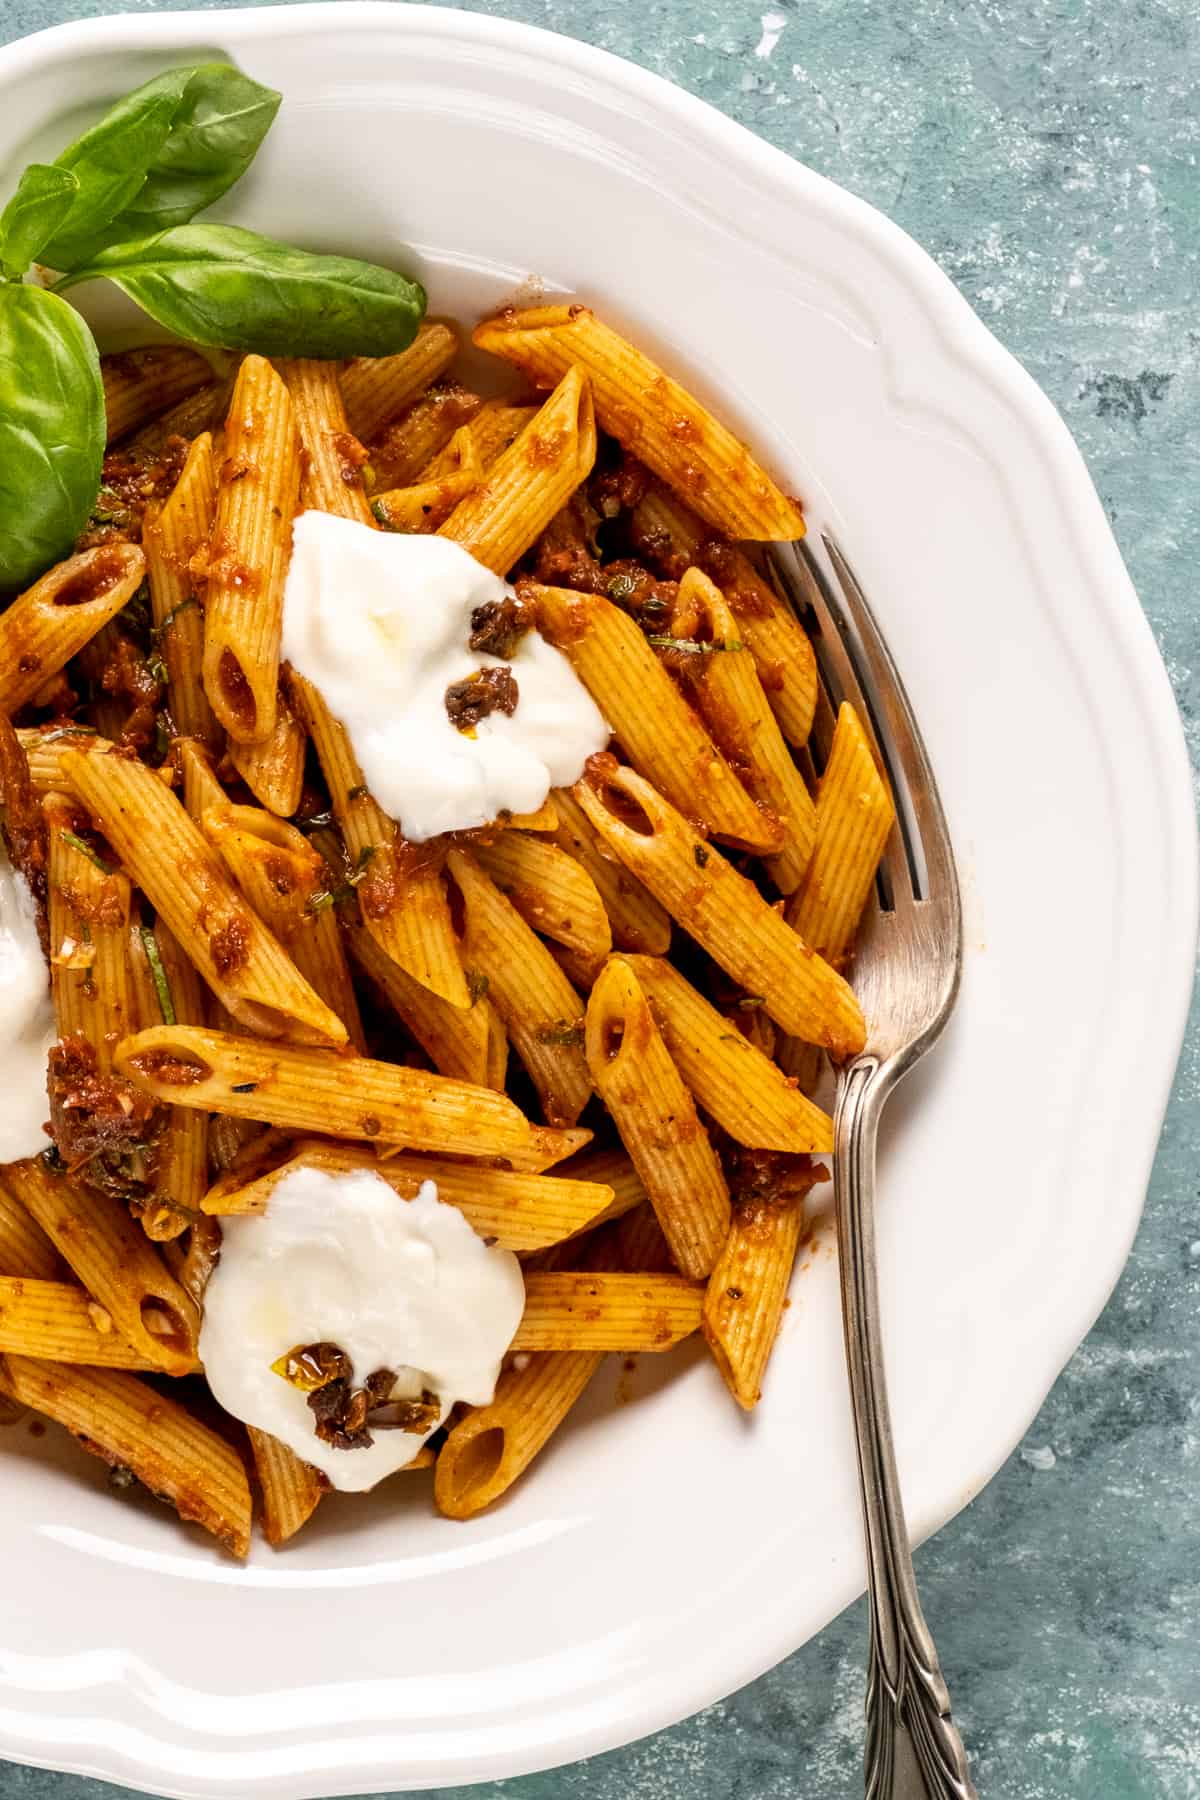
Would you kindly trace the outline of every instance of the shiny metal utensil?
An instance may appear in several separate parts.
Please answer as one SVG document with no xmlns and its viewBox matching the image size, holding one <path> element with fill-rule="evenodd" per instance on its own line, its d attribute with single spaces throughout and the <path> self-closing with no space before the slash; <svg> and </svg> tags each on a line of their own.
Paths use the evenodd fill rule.
<svg viewBox="0 0 1200 1800">
<path fill-rule="evenodd" d="M 826 749 L 838 703 L 849 700 L 872 735 L 895 797 L 897 821 L 880 867 L 876 899 L 862 923 L 854 960 L 854 985 L 868 1024 L 868 1048 L 839 1071 L 835 1121 L 834 1181 L 846 1353 L 859 1460 L 867 1552 L 870 1632 L 866 1710 L 865 1789 L 867 1800 L 976 1800 L 963 1744 L 950 1715 L 949 1695 L 919 1602 L 894 1453 L 879 1318 L 874 1214 L 876 1142 L 879 1118 L 889 1093 L 937 1039 L 955 1002 L 961 972 L 962 938 L 959 888 L 946 821 L 926 751 L 900 678 L 862 590 L 835 540 L 824 533 L 817 549 L 806 541 L 769 552 L 773 574 L 812 638 L 824 692 L 813 740 L 818 757 Z"/>
</svg>

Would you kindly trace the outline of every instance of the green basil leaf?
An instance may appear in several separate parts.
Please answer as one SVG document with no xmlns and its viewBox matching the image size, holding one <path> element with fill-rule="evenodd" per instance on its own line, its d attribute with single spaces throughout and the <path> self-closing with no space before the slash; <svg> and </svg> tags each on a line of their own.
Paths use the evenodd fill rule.
<svg viewBox="0 0 1200 1800">
<path fill-rule="evenodd" d="M 157 323 L 192 343 L 208 346 L 325 359 L 388 354 L 405 348 L 413 339 L 426 304 L 424 288 L 396 272 L 352 258 L 305 253 L 238 227 L 186 224 L 138 244 L 113 246 L 70 274 L 60 289 L 92 278 L 109 277 Z"/>
<path fill-rule="evenodd" d="M 57 230 L 70 210 L 79 185 L 77 178 L 69 171 L 53 165 L 31 164 L 24 169 L 16 191 L 0 216 L 0 275 L 7 280 L 18 280 Z"/>
<path fill-rule="evenodd" d="M 65 222 L 43 248 L 42 259 L 54 269 L 70 269 L 93 253 L 107 224 L 132 201 L 145 182 L 147 171 L 164 144 L 193 71 L 183 67 L 157 76 L 122 99 L 56 158 L 56 165 L 75 174 L 80 187 Z"/>
<path fill-rule="evenodd" d="M 147 169 L 145 180 L 129 204 L 109 222 L 88 256 L 109 245 L 137 240 L 186 222 L 223 195 L 248 169 L 277 113 L 282 98 L 278 92 L 256 83 L 230 64 L 213 63 L 198 66 L 191 72 L 168 134 Z"/>
<path fill-rule="evenodd" d="M 23 587 L 67 553 L 86 524 L 100 484 L 105 435 L 103 388 L 95 342 L 80 315 L 56 294 L 27 284 L 0 286 L 0 591 Z"/>
</svg>

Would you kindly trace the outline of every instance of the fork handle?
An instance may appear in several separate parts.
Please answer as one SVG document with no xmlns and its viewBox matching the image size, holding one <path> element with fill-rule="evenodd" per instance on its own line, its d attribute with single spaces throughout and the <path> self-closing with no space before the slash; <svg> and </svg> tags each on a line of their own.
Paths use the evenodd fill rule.
<svg viewBox="0 0 1200 1800">
<path fill-rule="evenodd" d="M 846 1066 L 840 1078 L 835 1116 L 834 1180 L 846 1355 L 857 1444 L 867 1553 L 870 1630 L 866 1711 L 865 1792 L 868 1800 L 977 1800 L 962 1741 L 950 1715 L 950 1701 L 933 1642 L 920 1607 L 897 1474 L 885 1380 L 878 1301 L 874 1212 L 877 1129 L 884 1102 L 903 1070 L 868 1053 Z"/>
</svg>

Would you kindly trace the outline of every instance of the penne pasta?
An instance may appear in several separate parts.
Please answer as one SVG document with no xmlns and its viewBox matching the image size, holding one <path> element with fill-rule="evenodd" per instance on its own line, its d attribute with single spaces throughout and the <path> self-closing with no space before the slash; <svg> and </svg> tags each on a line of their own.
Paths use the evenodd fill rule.
<svg viewBox="0 0 1200 1800">
<path fill-rule="evenodd" d="M 469 998 L 455 942 L 445 886 L 428 851 L 408 845 L 368 791 L 344 727 L 332 717 L 317 689 L 293 671 L 289 676 L 289 691 L 298 713 L 312 737 L 355 880 L 361 919 L 386 953 L 410 976 L 452 1005 L 466 1007 Z"/>
<path fill-rule="evenodd" d="M 26 1276 L 42 1280 L 60 1280 L 64 1266 L 53 1243 L 18 1198 L 6 1185 L 6 1168 L 0 1167 L 0 1274 L 7 1276 Z"/>
<path fill-rule="evenodd" d="M 566 1178 L 606 1185 L 612 1189 L 613 1198 L 605 1212 L 590 1222 L 594 1227 L 620 1218 L 647 1200 L 647 1194 L 641 1178 L 623 1145 L 590 1146 L 560 1166 L 560 1174 Z"/>
<path fill-rule="evenodd" d="M 715 646 L 696 655 L 681 654 L 679 675 L 715 740 L 754 800 L 780 822 L 785 836 L 779 850 L 765 861 L 777 889 L 789 895 L 800 885 L 812 855 L 816 829 L 814 804 L 771 710 L 753 661 L 742 643 L 733 614 L 717 588 L 700 569 L 688 569 L 680 584 L 672 632 L 679 642 Z"/>
<path fill-rule="evenodd" d="M 357 437 L 350 432 L 336 364 L 310 359 L 276 359 L 275 367 L 286 384 L 292 402 L 292 414 L 304 456 L 300 506 L 369 524 L 372 516 L 365 495 L 362 470 L 368 457 Z"/>
<path fill-rule="evenodd" d="M 260 743 L 246 744 L 231 741 L 228 747 L 229 761 L 256 799 L 277 817 L 288 818 L 297 811 L 302 797 L 307 743 L 306 733 L 285 695 L 281 691 L 277 701 L 276 723 L 271 735 Z"/>
<path fill-rule="evenodd" d="M 199 1523 L 239 1558 L 249 1553 L 252 1497 L 239 1452 L 173 1400 L 130 1375 L 110 1370 L 84 1369 L 10 1354 L 0 1361 L 0 1388 L 11 1398 L 65 1425 L 83 1446 L 114 1467 L 129 1468 L 150 1491 L 170 1501 L 182 1518 Z"/>
<path fill-rule="evenodd" d="M 626 1271 L 638 1273 L 671 1273 L 677 1268 L 667 1239 L 651 1203 L 647 1200 L 622 1216 L 617 1227 L 616 1239 L 621 1265 Z"/>
<path fill-rule="evenodd" d="M 51 988 L 59 1038 L 84 1037 L 94 1050 L 97 1070 L 109 1072 L 115 1047 L 134 1025 L 134 1008 L 128 949 L 131 890 L 127 876 L 107 866 L 73 828 L 79 823 L 77 806 L 61 794 L 49 794 L 42 803 L 48 839 L 48 904 Z"/>
<path fill-rule="evenodd" d="M 435 1464 L 434 1501 L 442 1514 L 453 1519 L 469 1519 L 499 1498 L 532 1462 L 567 1416 L 603 1359 L 603 1352 L 581 1350 L 527 1355 L 500 1375 L 491 1404 L 473 1410 L 452 1426 Z"/>
<path fill-rule="evenodd" d="M 161 1368 L 157 1360 L 149 1360 L 115 1326 L 110 1314 L 81 1287 L 60 1281 L 0 1276 L 0 1353 L 16 1353 L 55 1362 L 146 1371 Z"/>
<path fill-rule="evenodd" d="M 350 429 L 361 442 L 370 442 L 386 424 L 414 400 L 449 366 L 459 347 L 458 334 L 450 325 L 426 320 L 421 325 L 414 340 L 406 350 L 387 357 L 350 359 L 340 370 L 341 393 Z"/>
<path fill-rule="evenodd" d="M 246 900 L 284 948 L 303 977 L 345 1027 L 350 1044 L 365 1052 L 365 1038 L 331 894 L 326 889 L 327 870 L 319 853 L 294 826 L 255 807 L 225 805 L 206 808 L 200 822 L 203 833 L 216 850 Z"/>
<path fill-rule="evenodd" d="M 696 714 L 670 678 L 636 623 L 604 596 L 546 587 L 535 588 L 538 626 L 551 643 L 566 655 L 609 723 L 633 765 L 673 803 L 705 829 L 753 850 L 778 850 L 784 837 L 778 822 L 760 809 L 739 781 Z"/>
<path fill-rule="evenodd" d="M 841 976 L 799 938 L 745 877 L 697 835 L 685 819 L 633 771 L 594 757 L 588 776 L 574 790 L 592 823 L 626 865 L 724 970 L 761 1002 L 769 1015 L 787 1032 L 823 1047 L 838 1059 L 860 1053 L 865 1043 L 865 1025 L 857 1000 Z"/>
<path fill-rule="evenodd" d="M 778 1333 L 794 1263 L 804 1231 L 805 1213 L 802 1191 L 778 1198 L 754 1200 L 735 1204 L 732 1227 L 722 1255 L 712 1273 L 704 1300 L 703 1333 L 724 1380 L 740 1406 L 749 1411 L 757 1404 L 768 1359 Z M 826 1172 L 819 1167 L 810 1172 L 814 1181 Z"/>
<path fill-rule="evenodd" d="M 796 1153 L 830 1152 L 833 1147 L 833 1121 L 800 1092 L 753 1042 L 730 1024 L 676 969 L 661 959 L 633 956 L 626 959 L 649 1002 L 671 1057 L 697 1102 L 735 1141 L 747 1146 Z"/>
<path fill-rule="evenodd" d="M 482 483 L 458 505 L 440 528 L 440 534 L 462 545 L 480 562 L 502 576 L 528 551 L 549 522 L 592 469 L 596 452 L 596 434 L 588 379 L 578 369 L 569 369 L 536 415 L 491 467 Z"/>
<path fill-rule="evenodd" d="M 53 1174 L 39 1157 L 7 1166 L 3 1177 L 6 1188 L 30 1213 L 90 1295 L 111 1316 L 112 1324 L 149 1365 L 178 1375 L 193 1367 L 199 1321 L 194 1307 L 121 1202 L 63 1174 Z"/>
<path fill-rule="evenodd" d="M 508 900 L 467 852 L 453 848 L 448 854 L 448 867 L 461 896 L 464 912 L 463 957 L 466 968 L 487 981 L 487 997 L 497 1008 L 512 1044 L 537 1089 L 547 1121 L 553 1125 L 574 1124 L 590 1096 L 592 1086 L 583 1052 L 583 1004 L 547 949 Z"/>
<path fill-rule="evenodd" d="M 459 502 L 478 487 L 483 478 L 484 469 L 469 426 L 461 426 L 436 460 L 440 473 L 407 486 L 393 488 L 376 496 L 371 503 L 371 511 L 376 521 L 386 530 L 415 533 L 435 531 L 449 516 Z"/>
<path fill-rule="evenodd" d="M 197 1029 L 161 1027 L 135 1035 L 117 1048 L 116 1068 L 158 1100 L 260 1120 L 291 1130 L 390 1143 L 433 1151 L 500 1156 L 527 1143 L 529 1126 L 512 1101 L 492 1091 L 409 1068 L 331 1052 Z"/>
<path fill-rule="evenodd" d="M 211 382 L 212 367 L 200 353 L 181 345 L 164 344 L 116 353 L 100 358 L 104 393 L 107 442 L 111 445 Z"/>
<path fill-rule="evenodd" d="M 552 794 L 558 821 L 553 841 L 577 860 L 592 880 L 609 919 L 612 941 L 616 948 L 663 956 L 670 950 L 671 922 L 668 913 L 604 846 L 571 790 L 559 789 Z"/>
<path fill-rule="evenodd" d="M 586 1035 L 587 1060 L 594 1084 L 615 1123 L 662 1226 L 676 1264 L 685 1275 L 699 1280 L 711 1271 L 728 1231 L 730 1216 L 728 1188 L 719 1161 L 659 1031 L 648 1002 L 627 962 L 618 957 L 610 960 L 596 982 L 588 1005 Z"/>
<path fill-rule="evenodd" d="M 164 919 L 218 999 L 240 1023 L 268 1035 L 283 1033 L 308 1041 L 346 1043 L 347 1030 L 304 979 L 280 945 L 237 892 L 222 865 L 180 803 L 145 765 L 108 752 L 71 753 L 65 758 L 72 784 L 134 880 Z"/>
<path fill-rule="evenodd" d="M 509 308 L 476 327 L 474 343 L 514 364 L 539 387 L 552 387 L 571 367 L 586 371 L 595 389 L 597 416 L 602 428 L 649 467 L 710 524 L 734 538 L 789 541 L 805 535 L 800 505 L 784 495 L 747 449 L 708 409 L 643 353 L 581 305 L 559 304 L 526 309 Z"/>
<path fill-rule="evenodd" d="M 594 973 L 612 949 L 612 934 L 607 913 L 593 880 L 581 864 L 561 848 L 520 831 L 506 830 L 490 844 L 481 841 L 473 847 L 473 857 L 533 930 L 575 951 Z"/>
<path fill-rule="evenodd" d="M 216 477 L 211 434 L 206 432 L 194 440 L 178 480 L 167 501 L 147 507 L 142 536 L 157 648 L 167 671 L 167 686 L 171 715 L 178 734 L 195 738 L 218 754 L 224 735 L 203 688 L 204 612 L 192 572 L 192 560 L 206 550 L 212 531 L 216 500 Z"/>
<path fill-rule="evenodd" d="M 110 742 L 85 728 L 72 725 L 51 724 L 43 727 L 17 729 L 16 736 L 26 756 L 32 790 L 41 796 L 51 792 L 72 794 L 63 759 L 69 748 L 81 749 L 98 748 L 106 751 L 112 747 Z"/>
<path fill-rule="evenodd" d="M 677 580 L 693 565 L 701 567 L 716 583 L 737 620 L 738 634 L 753 656 L 764 690 L 785 737 L 796 747 L 808 742 L 819 692 L 813 647 L 795 615 L 756 570 L 745 554 L 727 541 L 713 536 L 706 525 L 670 492 L 653 483 L 633 508 L 634 545 L 664 574 Z"/>
<path fill-rule="evenodd" d="M 215 517 L 207 569 L 203 674 L 206 693 L 215 714 L 234 741 L 252 743 L 266 741 L 275 729 L 284 585 L 290 556 L 292 520 L 297 507 L 300 478 L 300 446 L 288 390 L 269 362 L 259 356 L 247 355 L 239 367 L 225 427 L 224 456 L 218 474 Z"/>
<path fill-rule="evenodd" d="M 316 1471 L 270 1434 L 252 1427 L 247 1427 L 261 1494 L 264 1534 L 271 1545 L 277 1547 L 288 1541 L 311 1518 L 324 1492 Z"/>
<path fill-rule="evenodd" d="M 438 453 L 421 473 L 421 480 L 437 480 L 450 472 L 453 465 L 454 445 L 461 432 L 466 433 L 474 447 L 483 471 L 487 471 L 538 413 L 538 404 L 512 404 L 498 400 L 487 401 L 447 447 Z"/>
<path fill-rule="evenodd" d="M 483 403 L 480 395 L 449 379 L 436 381 L 382 432 L 370 439 L 369 486 L 372 492 L 410 486 L 423 478 L 423 473 L 435 456 L 447 448 L 458 430 L 478 413 Z"/>
<path fill-rule="evenodd" d="M 123 608 L 139 587 L 146 569 L 141 548 L 125 542 L 113 542 L 78 553 L 57 564 L 0 612 L 0 710 L 11 715 L 23 706 Z"/>
<path fill-rule="evenodd" d="M 493 1038 L 498 1034 L 503 1046 L 503 1063 L 507 1061 L 507 1041 L 502 1023 L 484 994 L 478 994 L 468 1007 L 454 1006 L 418 982 L 389 957 L 362 923 L 347 912 L 339 922 L 345 941 L 358 967 L 371 979 L 440 1074 L 488 1087 L 503 1089 L 503 1065 L 499 1082 L 494 1079 Z"/>
<path fill-rule="evenodd" d="M 806 943 L 837 966 L 845 959 L 870 894 L 878 865 L 895 819 L 894 806 L 862 724 L 852 706 L 843 704 L 838 714 L 831 750 L 820 782 L 816 810 L 816 847 L 805 883 L 789 904 L 785 917 Z"/>
<path fill-rule="evenodd" d="M 173 745 L 183 776 L 183 803 L 190 820 L 199 825 L 205 810 L 210 807 L 220 807 L 227 803 L 227 795 L 216 775 L 212 755 L 196 740 L 180 739 Z"/>
<path fill-rule="evenodd" d="M 199 1214 L 208 1176 L 208 1116 L 182 1107 L 168 1106 L 158 1142 L 151 1183 L 151 1198 L 138 1214 L 143 1230 L 152 1241 L 167 1241 L 178 1237 Z M 152 932 L 143 926 L 137 934 L 145 951 L 157 955 L 163 990 L 156 992 L 156 1014 L 151 1020 L 139 1021 L 138 1028 L 151 1028 L 152 1024 L 202 1024 L 204 1019 L 204 993 L 198 974 L 165 923 L 159 920 Z"/>
<path fill-rule="evenodd" d="M 557 1243 L 593 1225 L 612 1206 L 614 1191 L 603 1183 L 558 1176 L 533 1175 L 404 1153 L 382 1162 L 370 1151 L 322 1141 L 297 1141 L 288 1160 L 239 1187 L 229 1185 L 231 1177 L 222 1178 L 204 1200 L 204 1211 L 217 1217 L 265 1212 L 276 1185 L 297 1167 L 312 1167 L 334 1174 L 365 1169 L 378 1175 L 405 1199 L 413 1199 L 424 1181 L 434 1181 L 440 1200 L 459 1209 L 478 1234 L 512 1251 L 532 1251 Z"/>
<path fill-rule="evenodd" d="M 128 451 L 135 456 L 151 459 L 162 454 L 170 439 L 179 437 L 190 440 L 206 432 L 215 432 L 222 426 L 228 407 L 231 384 L 225 381 L 210 380 L 139 429 L 129 441 Z"/>
<path fill-rule="evenodd" d="M 578 1350 L 615 1351 L 665 1351 L 700 1328 L 705 1289 L 681 1275 L 544 1271 L 526 1273 L 526 1306 L 511 1347 L 515 1351 Z"/>
</svg>

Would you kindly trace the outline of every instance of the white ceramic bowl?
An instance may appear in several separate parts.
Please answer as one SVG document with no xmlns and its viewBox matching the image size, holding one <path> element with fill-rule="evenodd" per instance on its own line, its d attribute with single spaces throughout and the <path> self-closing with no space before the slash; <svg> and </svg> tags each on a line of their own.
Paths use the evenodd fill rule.
<svg viewBox="0 0 1200 1800">
<path fill-rule="evenodd" d="M 964 876 L 968 947 L 963 995 L 945 1042 L 893 1106 L 881 1159 L 883 1295 L 899 1455 L 914 1533 L 926 1535 L 968 1502 L 1010 1451 L 1113 1286 L 1135 1230 L 1184 1018 L 1195 942 L 1195 847 L 1188 771 L 1168 683 L 1083 464 L 1055 411 L 919 248 L 881 216 L 666 83 L 578 43 L 479 16 L 394 5 L 346 5 L 128 17 L 68 25 L 0 51 L 0 158 L 5 163 L 72 109 L 112 98 L 161 66 L 222 52 L 285 93 L 280 119 L 229 215 L 285 238 L 420 268 L 435 308 L 467 317 L 531 279 L 586 294 L 708 394 L 842 539 L 878 609 L 922 720 L 944 790 Z M 419 1477 L 392 1483 L 367 1502 L 330 1500 L 295 1548 L 235 1567 L 160 1508 L 113 1503 L 99 1468 L 65 1442 L 13 1432 L 2 1443 L 0 1752 L 169 1793 L 237 1800 L 430 1787 L 521 1773 L 603 1750 L 669 1723 L 755 1676 L 815 1632 L 864 1585 L 855 1477 L 842 1370 L 832 1246 L 823 1237 L 799 1274 L 765 1402 L 750 1422 L 736 1415 L 702 1355 L 661 1370 L 644 1358 L 628 1404 L 614 1405 L 619 1371 L 603 1372 L 560 1442 L 503 1506 L 466 1526 L 438 1521 Z"/>
</svg>

